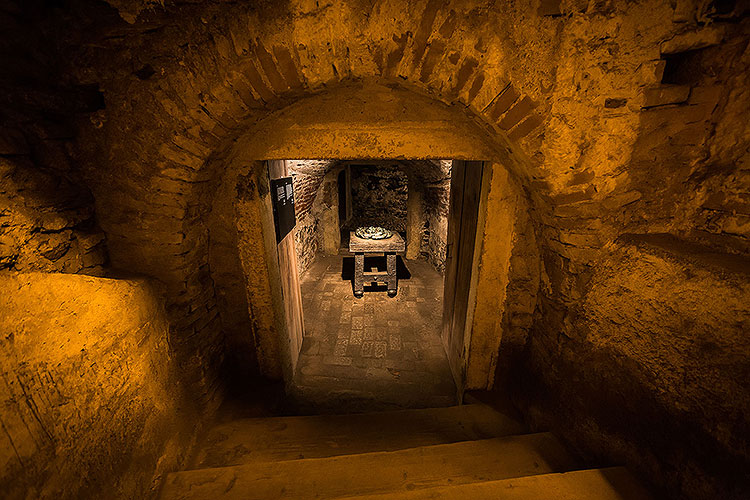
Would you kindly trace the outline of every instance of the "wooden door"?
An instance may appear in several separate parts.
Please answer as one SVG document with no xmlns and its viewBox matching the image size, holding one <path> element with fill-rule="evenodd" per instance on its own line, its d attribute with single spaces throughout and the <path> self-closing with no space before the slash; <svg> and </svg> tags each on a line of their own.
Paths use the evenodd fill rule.
<svg viewBox="0 0 750 500">
<path fill-rule="evenodd" d="M 302 345 L 304 329 L 302 305 L 297 258 L 294 236 L 294 229 L 277 244 L 277 252 L 281 282 L 282 299 L 284 307 L 286 330 L 291 358 L 291 365 L 294 372 Z M 272 160 L 267 162 L 270 180 L 289 176 L 286 160 Z"/>
<path fill-rule="evenodd" d="M 466 372 L 467 336 L 466 321 L 467 317 L 474 259 L 483 169 L 483 162 L 454 160 L 452 165 L 450 199 L 448 221 L 447 247 L 442 328 L 442 339 L 459 394 L 463 393 Z"/>
</svg>

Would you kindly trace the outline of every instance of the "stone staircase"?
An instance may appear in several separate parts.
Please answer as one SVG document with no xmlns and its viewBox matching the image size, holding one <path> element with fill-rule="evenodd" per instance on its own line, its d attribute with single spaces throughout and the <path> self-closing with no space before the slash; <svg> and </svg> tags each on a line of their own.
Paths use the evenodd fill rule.
<svg viewBox="0 0 750 500">
<path fill-rule="evenodd" d="M 522 499 L 633 500 L 651 498 L 624 467 L 578 470 L 576 462 L 551 433 L 525 434 L 522 424 L 482 403 L 462 406 L 356 414 L 243 419 L 219 425 L 211 430 L 187 470 L 169 474 L 163 483 L 161 500 L 204 499 L 218 500 L 233 499 L 250 500 L 332 498 L 381 499 Z"/>
</svg>

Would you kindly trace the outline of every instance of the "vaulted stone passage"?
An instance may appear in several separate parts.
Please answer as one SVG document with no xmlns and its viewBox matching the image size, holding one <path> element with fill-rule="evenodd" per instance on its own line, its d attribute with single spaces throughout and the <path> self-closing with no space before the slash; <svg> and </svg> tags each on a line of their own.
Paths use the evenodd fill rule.
<svg viewBox="0 0 750 500">
<path fill-rule="evenodd" d="M 750 487 L 749 295 L 750 205 L 750 30 L 747 5 L 741 1 L 588 1 L 382 0 L 228 2 L 221 0 L 0 0 L 0 403 L 0 487 L 8 498 L 155 498 L 164 484 L 163 498 L 280 498 L 292 485 L 297 496 L 475 497 L 564 492 L 575 498 L 646 498 L 646 487 L 655 498 L 747 498 Z M 370 224 L 389 226 L 405 241 L 399 262 L 407 271 L 394 298 L 376 289 L 356 298 L 346 271 L 350 230 Z M 287 238 L 276 238 L 272 188 L 280 177 L 292 177 L 296 223 Z M 376 409 L 401 410 L 386 414 L 328 415 Z M 318 483 L 321 471 L 339 471 Z"/>
</svg>

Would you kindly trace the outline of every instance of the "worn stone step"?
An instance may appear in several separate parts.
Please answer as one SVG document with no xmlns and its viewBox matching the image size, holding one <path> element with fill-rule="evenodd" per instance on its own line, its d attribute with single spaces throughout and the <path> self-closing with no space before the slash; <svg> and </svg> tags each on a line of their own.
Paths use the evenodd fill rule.
<svg viewBox="0 0 750 500">
<path fill-rule="evenodd" d="M 302 416 L 238 420 L 212 428 L 208 433 L 189 469 L 235 465 L 259 461 L 275 461 L 308 458 L 317 458 L 380 451 L 391 451 L 415 447 L 497 437 L 523 433 L 524 427 L 512 418 L 480 404 L 451 407 L 341 415 Z"/>
<path fill-rule="evenodd" d="M 582 470 L 573 472 L 537 475 L 500 480 L 442 487 L 437 487 L 408 491 L 399 491 L 382 494 L 350 496 L 345 498 L 353 500 L 429 500 L 439 498 L 443 500 L 575 500 L 649 500 L 653 498 L 643 486 L 623 467 Z"/>
<path fill-rule="evenodd" d="M 548 432 L 421 447 L 389 452 L 379 452 L 311 459 L 255 463 L 229 467 L 186 471 L 170 474 L 167 479 L 161 496 L 162 500 L 216 499 L 268 500 L 286 498 L 330 498 L 373 493 L 407 491 L 412 489 L 484 481 L 569 470 L 576 465 L 557 440 Z"/>
</svg>

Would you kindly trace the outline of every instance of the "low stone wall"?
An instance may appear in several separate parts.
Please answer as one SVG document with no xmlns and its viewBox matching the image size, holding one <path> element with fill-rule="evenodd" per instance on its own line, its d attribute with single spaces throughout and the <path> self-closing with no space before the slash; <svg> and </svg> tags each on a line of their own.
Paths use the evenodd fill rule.
<svg viewBox="0 0 750 500">
<path fill-rule="evenodd" d="M 199 420 L 186 396 L 168 344 L 168 325 L 162 302 L 146 281 L 109 279 L 67 274 L 17 273 L 0 273 L 0 400 L 4 433 L 0 433 L 0 490 L 5 499 L 46 498 L 147 498 L 153 495 L 162 475 L 178 466 L 185 457 Z"/>
</svg>

